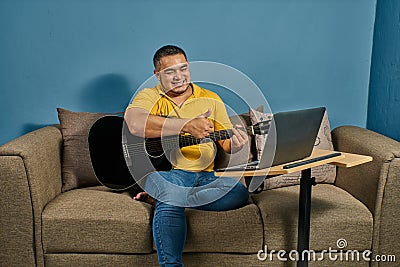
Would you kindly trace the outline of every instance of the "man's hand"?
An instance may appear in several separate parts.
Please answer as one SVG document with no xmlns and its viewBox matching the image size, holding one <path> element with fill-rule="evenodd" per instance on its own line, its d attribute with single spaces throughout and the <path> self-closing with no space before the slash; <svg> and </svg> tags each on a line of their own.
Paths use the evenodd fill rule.
<svg viewBox="0 0 400 267">
<path fill-rule="evenodd" d="M 239 125 L 235 125 L 235 126 L 232 130 L 233 135 L 230 139 L 230 145 L 231 153 L 235 153 L 240 150 L 241 150 L 244 145 L 248 142 L 248 136 L 246 132 L 237 128 L 242 127 Z"/>
<path fill-rule="evenodd" d="M 211 109 L 209 108 L 205 113 L 195 118 L 190 120 L 186 123 L 182 129 L 183 134 L 184 133 L 188 133 L 197 138 L 204 138 L 208 136 L 213 130 L 213 124 L 207 119 L 211 114 Z"/>
</svg>

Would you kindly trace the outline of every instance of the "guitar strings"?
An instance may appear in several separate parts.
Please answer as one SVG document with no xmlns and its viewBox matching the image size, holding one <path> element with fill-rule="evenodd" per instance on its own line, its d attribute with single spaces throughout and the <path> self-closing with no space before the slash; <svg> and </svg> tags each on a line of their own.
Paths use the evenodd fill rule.
<svg viewBox="0 0 400 267">
<path fill-rule="evenodd" d="M 129 153 L 135 151 L 136 153 L 140 152 L 140 153 L 149 151 L 158 152 L 164 149 L 176 149 L 187 146 L 201 144 L 205 140 L 210 139 L 216 141 L 230 138 L 233 134 L 231 129 L 228 129 L 210 133 L 210 136 L 205 138 L 201 139 L 196 138 L 191 135 L 187 135 L 169 136 L 161 138 L 157 138 L 154 140 L 149 139 L 145 140 L 144 145 L 143 143 L 129 144 L 125 144 Z M 253 129 L 259 130 L 261 128 L 254 125 Z M 247 132 L 249 132 L 251 128 L 246 127 Z M 144 148 L 143 150 L 140 148 Z"/>
<path fill-rule="evenodd" d="M 153 150 L 159 151 L 163 147 L 169 149 L 180 148 L 182 143 L 182 146 L 201 144 L 205 140 L 210 139 L 214 141 L 231 138 L 232 134 L 232 130 L 225 130 L 211 133 L 210 136 L 203 139 L 199 139 L 194 137 L 190 135 L 186 136 L 182 136 L 166 137 L 162 139 L 152 140 L 145 140 L 146 146 L 142 143 L 136 144 L 127 144 L 128 150 L 139 149 L 144 147 L 148 150 Z"/>
<path fill-rule="evenodd" d="M 201 144 L 203 140 L 210 139 L 214 139 L 211 137 L 209 138 L 201 139 L 173 140 L 162 141 L 160 140 L 149 140 L 145 141 L 145 144 L 139 143 L 141 144 L 127 144 L 126 146 L 131 149 L 139 149 L 144 147 L 148 150 L 159 150 L 163 147 L 167 149 L 179 148 L 185 146 Z M 230 136 L 224 136 L 223 139 L 226 139 Z"/>
<path fill-rule="evenodd" d="M 171 138 L 169 137 L 165 137 L 161 139 L 157 138 L 156 140 L 146 139 L 145 143 L 157 145 L 157 146 L 161 144 L 175 144 L 179 142 L 179 143 L 192 144 L 198 144 L 202 142 L 203 140 L 208 139 L 225 139 L 232 136 L 229 132 L 221 134 L 217 132 L 214 133 L 211 133 L 210 136 L 202 139 L 199 139 L 192 136 L 179 136 Z M 128 146 L 140 146 L 143 144 L 141 143 L 139 144 L 128 144 Z"/>
<path fill-rule="evenodd" d="M 158 151 L 163 150 L 159 148 L 173 149 L 191 145 L 195 145 L 200 144 L 206 139 L 210 139 L 214 141 L 231 138 L 232 134 L 232 130 L 228 129 L 210 133 L 210 136 L 205 138 L 201 139 L 196 138 L 190 135 L 171 136 L 164 137 L 161 139 L 152 140 L 147 139 L 143 145 L 143 143 L 133 144 L 126 144 L 127 148 L 131 151 L 134 149 L 139 149 L 144 147 L 148 150 L 154 150 Z M 249 127 L 246 127 L 246 130 L 249 131 Z"/>
<path fill-rule="evenodd" d="M 190 135 L 184 135 L 169 137 L 163 137 L 161 143 L 158 138 L 158 140 L 149 140 L 149 139 L 144 142 L 149 143 L 151 144 L 147 147 L 149 147 L 153 145 L 157 147 L 161 144 L 159 143 L 166 145 L 170 145 L 178 143 L 182 143 L 191 145 L 200 144 L 203 140 L 208 138 L 213 139 L 226 139 L 231 137 L 232 135 L 232 130 L 223 130 L 219 131 L 210 133 L 210 136 L 203 139 L 199 139 L 194 137 Z M 141 143 L 139 144 L 126 144 L 129 146 L 135 146 L 139 147 L 143 145 Z M 248 127 L 246 127 L 246 130 L 249 131 Z"/>
</svg>

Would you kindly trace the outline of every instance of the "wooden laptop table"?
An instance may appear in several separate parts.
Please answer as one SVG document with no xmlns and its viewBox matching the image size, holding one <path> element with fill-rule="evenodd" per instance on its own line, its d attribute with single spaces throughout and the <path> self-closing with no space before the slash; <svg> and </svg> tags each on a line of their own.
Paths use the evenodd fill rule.
<svg viewBox="0 0 400 267">
<path fill-rule="evenodd" d="M 292 168 L 284 168 L 285 165 L 312 159 L 315 160 L 322 157 L 337 152 L 328 150 L 314 149 L 310 157 L 297 161 L 280 165 L 265 169 L 246 171 L 235 171 L 215 172 L 216 176 L 244 177 L 248 178 L 259 177 L 263 177 L 266 179 L 279 175 L 301 171 L 299 204 L 298 227 L 298 238 L 297 251 L 301 257 L 296 266 L 308 266 L 308 262 L 307 259 L 301 259 L 302 252 L 305 250 L 309 250 L 310 226 L 311 196 L 312 186 L 316 185 L 315 178 L 311 176 L 311 168 L 325 164 L 329 164 L 347 168 L 363 164 L 372 161 L 372 157 L 362 155 L 340 152 L 341 154 L 337 156 L 323 159 L 310 163 L 302 164 Z"/>
</svg>

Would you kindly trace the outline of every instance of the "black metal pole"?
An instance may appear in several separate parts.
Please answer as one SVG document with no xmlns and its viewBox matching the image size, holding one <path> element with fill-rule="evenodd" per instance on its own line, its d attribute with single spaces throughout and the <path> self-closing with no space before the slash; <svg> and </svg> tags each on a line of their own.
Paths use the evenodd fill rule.
<svg viewBox="0 0 400 267">
<path fill-rule="evenodd" d="M 309 253 L 304 253 L 303 256 L 303 251 L 309 251 L 310 226 L 311 197 L 312 187 L 315 183 L 315 178 L 311 178 L 311 169 L 307 169 L 302 171 L 300 182 L 299 210 L 298 223 L 298 238 L 297 251 L 299 256 L 299 260 L 297 264 L 298 267 L 308 267 L 308 258 Z"/>
</svg>

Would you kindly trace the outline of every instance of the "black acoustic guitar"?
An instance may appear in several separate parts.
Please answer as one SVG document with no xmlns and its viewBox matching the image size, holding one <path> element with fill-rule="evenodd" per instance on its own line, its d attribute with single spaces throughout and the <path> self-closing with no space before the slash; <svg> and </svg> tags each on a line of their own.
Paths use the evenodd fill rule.
<svg viewBox="0 0 400 267">
<path fill-rule="evenodd" d="M 117 116 L 104 116 L 96 121 L 90 129 L 88 138 L 90 155 L 92 164 L 96 177 L 102 185 L 114 190 L 126 190 L 132 187 L 137 191 L 142 191 L 137 184 L 141 179 L 150 173 L 156 171 L 170 170 L 172 166 L 167 157 L 170 151 L 184 147 L 202 143 L 228 139 L 232 136 L 232 130 L 227 130 L 212 132 L 208 137 L 201 139 L 196 138 L 190 135 L 165 136 L 162 138 L 143 138 L 130 134 L 123 117 Z M 270 126 L 270 121 L 265 121 L 245 128 L 249 134 L 267 134 Z"/>
</svg>

